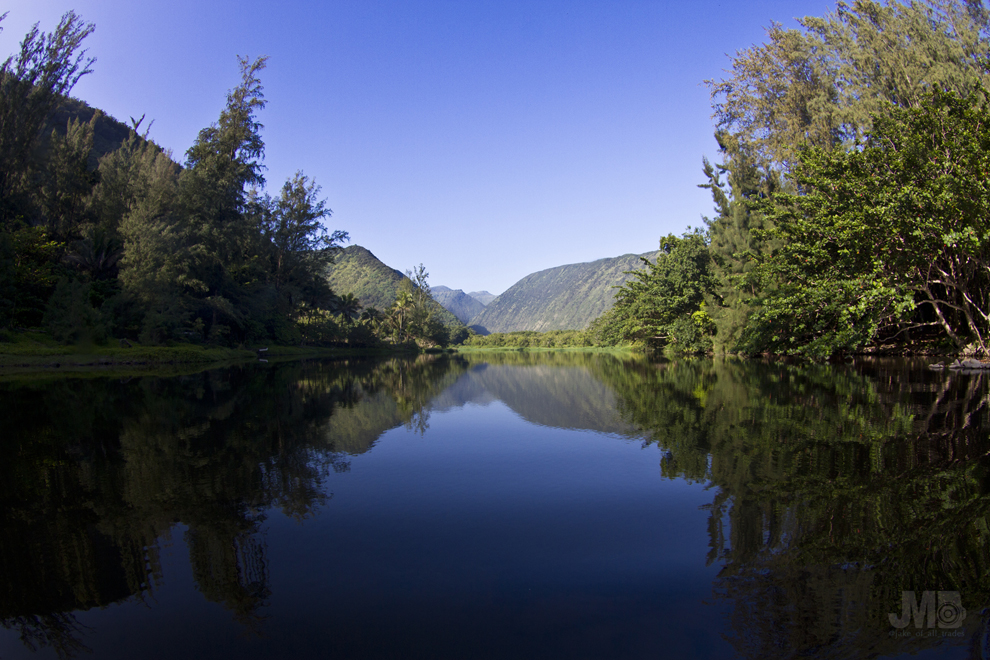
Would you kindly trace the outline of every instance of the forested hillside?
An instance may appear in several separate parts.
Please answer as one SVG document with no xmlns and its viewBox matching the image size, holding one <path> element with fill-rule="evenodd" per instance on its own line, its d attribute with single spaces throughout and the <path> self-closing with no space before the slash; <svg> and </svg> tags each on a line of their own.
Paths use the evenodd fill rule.
<svg viewBox="0 0 990 660">
<path fill-rule="evenodd" d="M 358 299 L 363 308 L 373 308 L 377 310 L 387 310 L 394 304 L 403 288 L 403 283 L 412 284 L 409 276 L 384 264 L 372 253 L 362 246 L 354 245 L 340 250 L 328 272 L 327 281 L 332 288 L 341 295 L 351 295 Z M 463 325 L 453 313 L 436 303 L 437 296 L 434 289 L 430 288 L 432 308 L 439 321 L 449 328 L 458 328 Z M 443 290 L 447 287 L 436 287 Z"/>
<path fill-rule="evenodd" d="M 340 250 L 333 265 L 329 270 L 327 280 L 329 284 L 335 291 L 352 294 L 359 299 L 363 308 L 374 307 L 378 309 L 386 309 L 395 300 L 400 282 L 406 277 L 403 273 L 386 265 L 367 249 L 357 245 L 352 245 Z"/>
<path fill-rule="evenodd" d="M 616 288 L 630 279 L 627 272 L 645 267 L 641 257 L 652 260 L 656 258 L 656 252 L 642 255 L 626 255 L 584 263 L 564 265 L 528 275 L 500 295 L 477 316 L 471 320 L 471 325 L 480 326 L 489 332 L 508 332 L 524 330 L 546 331 L 551 330 L 584 329 L 612 306 Z"/>
</svg>

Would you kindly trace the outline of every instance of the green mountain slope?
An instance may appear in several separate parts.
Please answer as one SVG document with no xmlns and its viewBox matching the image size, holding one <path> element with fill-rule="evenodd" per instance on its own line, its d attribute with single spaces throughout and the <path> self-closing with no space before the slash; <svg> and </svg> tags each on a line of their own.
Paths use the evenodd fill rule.
<svg viewBox="0 0 990 660">
<path fill-rule="evenodd" d="M 357 245 L 353 245 L 343 249 L 337 256 L 328 276 L 328 281 L 332 289 L 339 295 L 350 293 L 358 297 L 364 307 L 374 307 L 385 311 L 395 300 L 400 282 L 406 277 L 400 271 L 390 268 L 375 257 L 369 250 Z"/>
<path fill-rule="evenodd" d="M 335 262 L 331 267 L 327 279 L 334 292 L 339 295 L 352 294 L 359 298 L 363 307 L 374 307 L 383 311 L 389 308 L 396 299 L 400 282 L 407 278 L 403 273 L 386 265 L 365 248 L 357 245 L 353 245 L 343 249 L 337 256 Z M 449 327 L 461 326 L 461 322 L 448 310 L 438 304 L 438 313 L 442 322 Z"/>
<path fill-rule="evenodd" d="M 564 265 L 528 275 L 500 295 L 470 322 L 472 326 L 479 326 L 489 332 L 536 331 L 583 329 L 612 306 L 616 287 L 632 278 L 626 272 L 644 267 L 640 256 L 655 260 L 657 252 L 640 255 L 629 254 L 585 263 Z"/>
<path fill-rule="evenodd" d="M 459 320 L 466 324 L 474 317 L 481 313 L 486 306 L 462 290 L 453 290 L 444 286 L 437 286 L 432 288 L 433 297 L 445 308 L 455 315 Z"/>
</svg>

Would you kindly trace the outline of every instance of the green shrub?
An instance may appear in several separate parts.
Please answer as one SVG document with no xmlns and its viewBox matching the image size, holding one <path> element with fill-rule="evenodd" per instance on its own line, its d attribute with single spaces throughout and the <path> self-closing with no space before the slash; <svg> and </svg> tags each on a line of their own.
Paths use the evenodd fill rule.
<svg viewBox="0 0 990 660">
<path fill-rule="evenodd" d="M 91 302 L 90 285 L 77 280 L 62 279 L 58 283 L 45 309 L 43 325 L 55 340 L 64 344 L 82 341 L 92 341 L 103 344 L 108 337 L 107 324 L 100 310 L 94 308 Z"/>
</svg>

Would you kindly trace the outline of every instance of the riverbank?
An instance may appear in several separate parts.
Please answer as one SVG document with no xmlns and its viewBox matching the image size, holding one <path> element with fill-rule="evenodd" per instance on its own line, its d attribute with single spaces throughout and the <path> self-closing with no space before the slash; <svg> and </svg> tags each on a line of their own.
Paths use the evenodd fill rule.
<svg viewBox="0 0 990 660">
<path fill-rule="evenodd" d="M 144 346 L 133 343 L 117 345 L 102 345 L 89 344 L 61 345 L 54 342 L 45 334 L 29 332 L 5 333 L 0 338 L 0 370 L 67 370 L 90 369 L 157 367 L 168 365 L 188 365 L 221 364 L 260 359 L 295 359 L 307 357 L 345 357 L 405 354 L 416 352 L 408 346 L 366 348 L 285 346 L 267 345 L 245 348 L 210 347 L 192 344 L 169 346 Z"/>
<path fill-rule="evenodd" d="M 457 353 L 491 353 L 524 352 L 542 353 L 549 352 L 583 352 L 631 354 L 643 352 L 635 346 L 626 346 L 607 347 L 595 346 L 571 346 L 555 347 L 533 346 L 456 346 Z"/>
</svg>

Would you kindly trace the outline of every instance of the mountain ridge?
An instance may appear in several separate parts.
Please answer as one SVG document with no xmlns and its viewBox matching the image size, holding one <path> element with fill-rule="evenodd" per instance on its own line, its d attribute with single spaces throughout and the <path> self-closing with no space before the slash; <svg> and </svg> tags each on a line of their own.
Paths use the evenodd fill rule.
<svg viewBox="0 0 990 660">
<path fill-rule="evenodd" d="M 486 306 L 492 302 L 497 296 L 494 294 L 492 294 L 486 290 L 481 291 L 470 292 L 466 294 L 477 300 L 484 306 Z"/>
<path fill-rule="evenodd" d="M 495 332 L 567 330 L 582 330 L 594 320 L 610 309 L 614 301 L 615 289 L 633 277 L 631 272 L 644 267 L 643 259 L 655 260 L 659 251 L 640 254 L 629 254 L 587 262 L 558 266 L 527 275 L 497 297 L 479 314 L 470 320 L 470 325 L 480 332 Z"/>
<path fill-rule="evenodd" d="M 631 272 L 644 267 L 643 258 L 654 261 L 659 251 L 640 254 L 630 254 L 549 268 L 526 275 L 498 297 L 482 290 L 473 294 L 491 296 L 491 302 L 486 306 L 471 294 L 442 285 L 432 287 L 433 297 L 443 309 L 444 324 L 449 326 L 460 323 L 472 326 L 480 335 L 492 332 L 571 330 L 583 329 L 613 306 L 615 287 L 622 285 L 632 277 Z M 394 301 L 400 284 L 406 277 L 403 273 L 384 264 L 369 249 L 353 244 L 341 251 L 327 276 L 330 286 L 339 294 L 351 293 L 360 299 L 363 306 L 387 310 Z"/>
<path fill-rule="evenodd" d="M 358 245 L 352 245 L 341 249 L 327 275 L 327 280 L 334 292 L 340 295 L 352 294 L 358 298 L 364 308 L 373 307 L 381 311 L 389 309 L 396 299 L 401 282 L 408 279 L 405 274 L 383 263 L 368 249 Z M 462 324 L 451 311 L 438 304 L 438 311 L 441 322 L 448 327 L 458 327 Z"/>
</svg>

